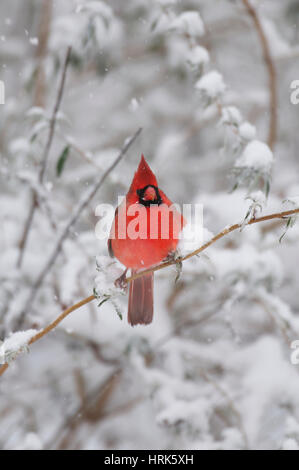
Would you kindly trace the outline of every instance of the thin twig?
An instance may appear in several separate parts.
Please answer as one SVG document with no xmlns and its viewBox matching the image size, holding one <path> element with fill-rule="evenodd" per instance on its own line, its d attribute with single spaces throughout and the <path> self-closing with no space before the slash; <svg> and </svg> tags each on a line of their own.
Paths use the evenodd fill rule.
<svg viewBox="0 0 299 470">
<path fill-rule="evenodd" d="M 42 158 L 38 175 L 38 180 L 40 184 L 44 184 L 44 178 L 50 151 L 52 144 L 56 123 L 57 114 L 59 110 L 61 104 L 64 88 L 66 76 L 67 68 L 69 63 L 71 52 L 71 48 L 69 45 L 66 55 L 63 68 L 57 96 L 53 111 L 52 116 L 50 120 L 49 132 L 48 137 L 45 148 Z M 29 234 L 31 229 L 35 211 L 37 207 L 37 203 L 35 194 L 36 193 L 32 192 L 32 201 L 30 207 L 29 213 L 26 220 L 23 233 L 21 239 L 19 246 L 19 255 L 17 261 L 17 267 L 20 268 L 22 264 L 27 243 Z"/>
<path fill-rule="evenodd" d="M 55 130 L 57 114 L 59 110 L 61 104 L 64 88 L 66 76 L 67 69 L 69 62 L 72 48 L 69 45 L 66 55 L 63 68 L 62 73 L 60 84 L 57 97 L 52 116 L 50 121 L 50 125 L 48 138 L 43 156 L 41 165 L 39 173 L 39 182 L 42 184 L 44 181 L 45 172 L 47 167 L 48 159 L 52 143 Z"/>
<path fill-rule="evenodd" d="M 19 318 L 18 325 L 22 325 L 24 317 L 34 300 L 46 276 L 55 262 L 61 250 L 64 240 L 68 237 L 70 229 L 73 227 L 83 211 L 88 205 L 105 181 L 108 176 L 120 162 L 130 147 L 140 134 L 142 130 L 140 127 L 135 134 L 129 139 L 122 149 L 117 157 L 114 161 L 103 174 L 99 181 L 96 182 L 89 191 L 88 190 L 79 203 L 76 209 L 65 226 L 57 240 L 53 250 L 32 287 L 28 300 L 24 309 Z"/>
<path fill-rule="evenodd" d="M 37 203 L 37 199 L 34 190 L 31 190 L 31 200 L 29 212 L 27 217 L 26 220 L 23 232 L 21 239 L 19 243 L 19 253 L 17 261 L 17 266 L 19 269 L 22 265 L 23 260 L 26 246 L 30 229 L 32 224 L 33 218 Z"/>
<path fill-rule="evenodd" d="M 269 105 L 270 109 L 270 118 L 268 136 L 267 142 L 270 148 L 273 150 L 276 141 L 277 135 L 277 82 L 275 66 L 272 58 L 268 41 L 264 31 L 263 26 L 257 13 L 257 12 L 249 0 L 243 0 L 243 3 L 248 13 L 252 18 L 260 41 L 265 63 L 268 71 L 268 75 L 270 95 L 270 101 Z"/>
</svg>

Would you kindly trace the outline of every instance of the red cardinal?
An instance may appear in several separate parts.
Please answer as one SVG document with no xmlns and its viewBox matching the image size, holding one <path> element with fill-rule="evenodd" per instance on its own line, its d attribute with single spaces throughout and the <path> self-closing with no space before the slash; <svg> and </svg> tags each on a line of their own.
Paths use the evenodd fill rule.
<svg viewBox="0 0 299 470">
<path fill-rule="evenodd" d="M 175 252 L 177 246 L 179 234 L 185 223 L 183 217 L 175 208 L 171 208 L 172 203 L 158 186 L 156 178 L 142 154 L 141 160 L 125 199 L 116 210 L 108 242 L 108 248 L 110 256 L 115 256 L 127 268 L 123 276 L 125 276 L 127 269 L 131 267 L 132 275 L 142 270 L 156 265 Z M 128 322 L 133 326 L 137 324 L 148 324 L 152 322 L 153 314 L 153 273 L 149 273 L 130 282 L 128 310 Z"/>
</svg>

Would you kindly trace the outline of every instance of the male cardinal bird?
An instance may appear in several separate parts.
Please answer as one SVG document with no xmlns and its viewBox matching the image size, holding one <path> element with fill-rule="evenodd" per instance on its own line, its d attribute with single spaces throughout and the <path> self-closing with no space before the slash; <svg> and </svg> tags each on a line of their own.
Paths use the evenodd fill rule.
<svg viewBox="0 0 299 470">
<path fill-rule="evenodd" d="M 124 200 L 116 210 L 108 242 L 108 248 L 110 256 L 115 256 L 127 268 L 122 277 L 126 275 L 127 270 L 131 268 L 132 275 L 145 269 L 154 266 L 175 253 L 179 238 L 179 234 L 185 224 L 183 216 L 173 207 L 171 202 L 158 186 L 156 178 L 142 154 L 138 168 L 135 174 L 129 190 Z M 133 326 L 137 324 L 148 324 L 152 322 L 153 314 L 153 273 L 151 272 L 130 282 L 128 309 L 128 322 Z"/>
</svg>

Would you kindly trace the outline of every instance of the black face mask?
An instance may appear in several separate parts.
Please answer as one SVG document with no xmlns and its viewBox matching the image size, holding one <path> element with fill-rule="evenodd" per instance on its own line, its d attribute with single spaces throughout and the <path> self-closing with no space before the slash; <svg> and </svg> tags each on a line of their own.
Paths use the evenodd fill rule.
<svg viewBox="0 0 299 470">
<path fill-rule="evenodd" d="M 159 191 L 157 187 L 153 185 L 146 185 L 144 188 L 140 189 L 137 190 L 137 194 L 139 197 L 139 203 L 147 207 L 154 204 L 158 205 L 162 204 L 162 199 L 159 193 Z M 155 190 L 156 198 L 152 200 L 145 200 L 144 197 L 146 191 L 149 187 L 153 188 Z"/>
</svg>

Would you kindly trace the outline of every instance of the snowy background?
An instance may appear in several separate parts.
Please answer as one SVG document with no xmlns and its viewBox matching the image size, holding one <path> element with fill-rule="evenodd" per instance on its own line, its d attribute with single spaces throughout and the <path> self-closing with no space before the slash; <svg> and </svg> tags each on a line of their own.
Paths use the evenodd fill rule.
<svg viewBox="0 0 299 470">
<path fill-rule="evenodd" d="M 114 0 L 108 1 L 2 0 L 0 8 L 0 78 L 5 84 L 5 104 L 0 106 L 0 340 L 6 339 L 8 370 L 0 378 L 0 448 L 10 449 L 299 449 L 299 365 L 291 365 L 291 342 L 299 337 L 298 263 L 299 227 L 292 218 L 285 236 L 286 221 L 277 220 L 246 226 L 251 216 L 283 211 L 298 204 L 299 191 L 299 106 L 290 102 L 292 80 L 299 80 L 299 0 L 183 0 Z M 104 295 L 112 276 L 108 271 L 106 242 L 95 239 L 95 207 L 100 203 L 117 204 L 117 196 L 125 194 L 143 151 L 158 179 L 159 185 L 174 202 L 204 204 L 205 239 L 237 221 L 245 227 L 220 240 L 201 255 L 185 262 L 178 283 L 174 266 L 155 274 L 155 312 L 152 326 L 131 328 L 126 321 L 126 295 L 99 306 L 96 300 L 69 315 L 56 329 L 29 348 L 25 345 L 33 334 L 55 319 L 64 309 L 92 294 L 95 287 Z M 46 266 L 65 226 L 88 193 L 117 156 L 125 141 L 141 127 L 143 131 L 76 220 L 53 263 Z M 69 45 L 72 49 L 66 73 L 62 98 L 43 176 L 42 172 L 53 114 Z M 115 309 L 115 304 L 125 314 L 122 322 Z M 265 56 L 265 43 L 271 58 Z M 36 282 L 44 271 L 42 282 Z"/>
</svg>

